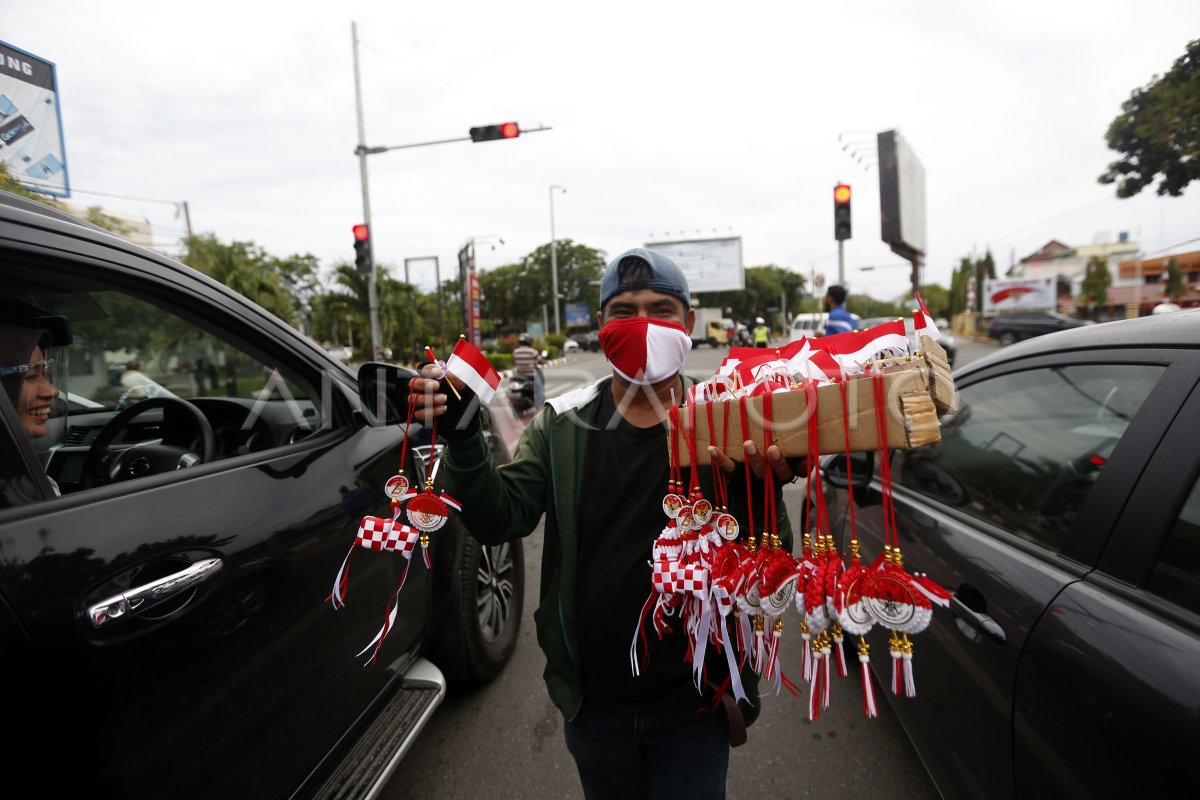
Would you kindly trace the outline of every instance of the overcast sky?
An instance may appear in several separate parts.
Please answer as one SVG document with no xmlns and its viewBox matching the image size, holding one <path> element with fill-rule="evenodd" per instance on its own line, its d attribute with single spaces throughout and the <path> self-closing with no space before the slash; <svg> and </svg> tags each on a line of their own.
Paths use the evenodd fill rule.
<svg viewBox="0 0 1200 800">
<path fill-rule="evenodd" d="M 402 274 L 404 258 L 437 255 L 445 278 L 466 238 L 497 236 L 479 247 L 481 269 L 513 262 L 551 238 L 550 185 L 567 187 L 553 197 L 556 234 L 614 254 L 649 241 L 741 235 L 746 267 L 771 263 L 837 278 L 831 190 L 839 180 L 853 184 L 853 235 L 845 250 L 850 290 L 892 297 L 908 285 L 902 262 L 881 243 L 874 134 L 897 128 L 925 167 L 928 229 L 927 281 L 945 284 L 959 258 L 990 247 L 1002 268 L 1053 238 L 1075 246 L 1127 231 L 1150 252 L 1200 237 L 1200 185 L 1178 198 L 1159 198 L 1151 189 L 1125 201 L 1095 179 L 1115 157 L 1103 135 L 1130 92 L 1168 69 L 1200 31 L 1200 2 L 1185 0 L 814 2 L 521 2 L 170 2 L 14 0 L 0 5 L 0 40 L 56 63 L 73 202 L 148 216 L 164 243 L 183 232 L 172 201 L 188 201 L 194 230 L 257 243 L 276 255 L 312 252 L 326 265 L 353 256 L 351 226 L 362 218 L 350 21 L 357 21 L 367 144 L 394 145 L 464 136 L 470 126 L 514 120 L 524 128 L 553 127 L 512 141 L 446 144 L 369 156 L 370 195 L 376 258 Z M 167 201 L 121 201 L 94 192 Z"/>
</svg>

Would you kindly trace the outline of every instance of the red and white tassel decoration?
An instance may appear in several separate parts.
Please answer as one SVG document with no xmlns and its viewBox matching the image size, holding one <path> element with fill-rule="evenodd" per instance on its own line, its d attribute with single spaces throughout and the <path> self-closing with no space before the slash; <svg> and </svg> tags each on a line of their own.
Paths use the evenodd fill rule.
<svg viewBox="0 0 1200 800">
<path fill-rule="evenodd" d="M 808 721 L 815 721 L 819 718 L 820 712 L 820 708 L 821 686 L 819 666 L 812 668 L 813 678 L 810 685 L 810 690 L 808 708 Z"/>
<path fill-rule="evenodd" d="M 864 716 L 868 718 L 874 718 L 878 716 L 872 683 L 872 678 L 869 666 L 869 646 L 864 637 L 860 635 L 860 640 L 857 648 L 859 661 L 861 665 L 861 673 L 863 688 Z"/>
<path fill-rule="evenodd" d="M 822 633 L 821 638 L 822 689 L 822 707 L 825 708 L 829 707 L 831 700 L 832 667 L 831 650 L 831 639 L 827 633 Z"/>
<path fill-rule="evenodd" d="M 807 619 L 804 619 L 801 627 L 803 644 L 802 651 L 803 669 L 802 678 L 805 680 L 813 680 L 811 641 L 812 637 L 807 623 Z"/>
<path fill-rule="evenodd" d="M 844 640 L 843 631 L 840 625 L 835 623 L 833 629 L 833 640 L 837 655 L 838 673 L 841 678 L 845 678 L 849 675 L 843 646 Z"/>
<path fill-rule="evenodd" d="M 902 650 L 902 643 L 894 632 L 889 640 L 889 650 L 892 661 L 892 667 L 891 686 L 894 695 L 899 696 L 903 693 L 903 678 L 901 662 Z"/>
<path fill-rule="evenodd" d="M 912 657 L 913 659 L 913 646 L 906 634 L 903 636 L 902 653 L 902 658 L 904 679 L 905 693 L 907 697 L 912 698 L 916 696 L 915 682 L 913 674 Z"/>
</svg>

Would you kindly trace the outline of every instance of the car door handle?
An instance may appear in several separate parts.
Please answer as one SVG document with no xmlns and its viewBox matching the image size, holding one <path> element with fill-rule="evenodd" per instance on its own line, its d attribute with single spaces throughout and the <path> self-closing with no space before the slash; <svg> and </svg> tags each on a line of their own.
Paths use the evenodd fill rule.
<svg viewBox="0 0 1200 800">
<path fill-rule="evenodd" d="M 216 574 L 222 567 L 222 560 L 218 558 L 209 558 L 195 562 L 183 570 L 108 598 L 89 607 L 88 616 L 95 628 L 100 628 L 191 589 Z"/>
<path fill-rule="evenodd" d="M 1007 637 L 1002 627 L 989 615 L 974 611 L 955 596 L 951 599 L 950 608 L 957 617 L 972 628 L 986 635 L 999 644 L 1006 644 Z"/>
</svg>

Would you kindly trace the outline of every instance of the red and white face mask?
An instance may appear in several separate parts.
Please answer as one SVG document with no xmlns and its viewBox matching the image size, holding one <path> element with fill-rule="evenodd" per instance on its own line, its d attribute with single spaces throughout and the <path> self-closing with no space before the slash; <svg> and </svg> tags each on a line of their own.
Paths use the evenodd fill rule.
<svg viewBox="0 0 1200 800">
<path fill-rule="evenodd" d="M 647 317 L 629 317 L 609 320 L 599 332 L 600 344 L 607 359 L 622 377 L 634 384 L 643 385 L 655 384 L 672 377 L 682 369 L 692 344 L 686 328 L 679 323 L 652 319 Z"/>
</svg>

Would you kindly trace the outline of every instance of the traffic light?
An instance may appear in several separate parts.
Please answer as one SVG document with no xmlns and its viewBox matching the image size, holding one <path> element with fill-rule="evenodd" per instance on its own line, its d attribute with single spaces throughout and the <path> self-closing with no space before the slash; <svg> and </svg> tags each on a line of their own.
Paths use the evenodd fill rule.
<svg viewBox="0 0 1200 800">
<path fill-rule="evenodd" d="M 839 182 L 834 189 L 834 206 L 835 240 L 840 241 L 851 238 L 851 186 Z"/>
<path fill-rule="evenodd" d="M 361 273 L 370 274 L 372 270 L 372 259 L 370 237 L 368 226 L 364 224 L 358 224 L 353 226 L 356 269 Z"/>
<path fill-rule="evenodd" d="M 470 137 L 473 142 L 478 142 L 502 139 L 510 139 L 517 138 L 520 134 L 520 128 L 516 122 L 507 122 L 496 125 L 473 127 L 469 130 Z"/>
</svg>

